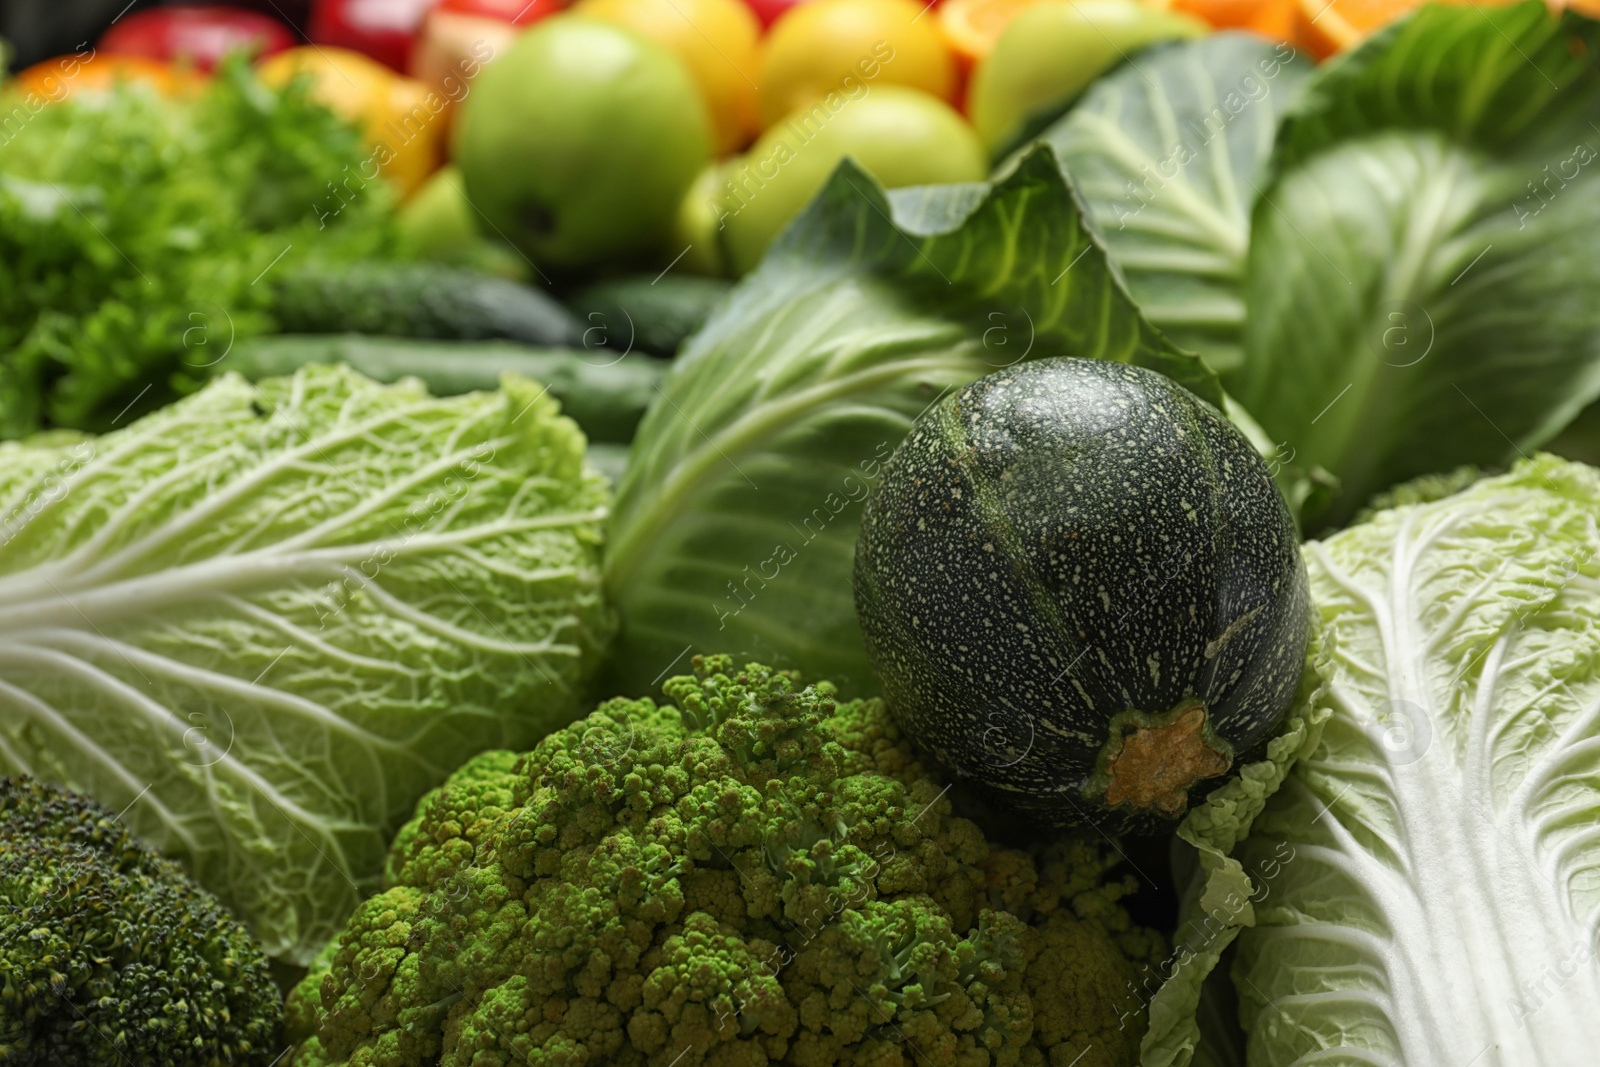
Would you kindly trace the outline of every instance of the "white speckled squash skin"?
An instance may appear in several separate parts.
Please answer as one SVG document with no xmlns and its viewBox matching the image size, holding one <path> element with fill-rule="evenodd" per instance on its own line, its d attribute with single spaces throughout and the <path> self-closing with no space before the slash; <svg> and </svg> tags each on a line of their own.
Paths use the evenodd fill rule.
<svg viewBox="0 0 1600 1067">
<path fill-rule="evenodd" d="M 1205 710 L 1204 743 L 1229 770 L 1278 726 L 1297 691 L 1309 632 L 1307 581 L 1293 519 L 1262 459 L 1219 411 L 1155 371 L 1102 361 L 1058 357 L 1026 363 L 982 378 L 925 413 L 886 465 L 880 489 L 867 504 L 855 559 L 858 616 L 889 706 L 919 748 L 990 803 L 1053 828 L 1094 824 L 1116 833 L 1164 830 L 1224 775 L 1182 782 L 1166 805 L 1107 801 L 1106 759 L 1133 733 L 1196 699 Z"/>
</svg>

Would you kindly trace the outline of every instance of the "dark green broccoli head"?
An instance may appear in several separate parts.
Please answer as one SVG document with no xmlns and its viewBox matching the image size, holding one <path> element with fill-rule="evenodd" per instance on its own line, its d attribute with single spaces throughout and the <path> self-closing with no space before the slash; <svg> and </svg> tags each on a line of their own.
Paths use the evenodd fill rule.
<svg viewBox="0 0 1600 1067">
<path fill-rule="evenodd" d="M 0 778 L 0 1065 L 7 1067 L 122 1067 L 150 1065 L 165 1067 L 266 1066 L 280 1053 L 281 1004 L 264 954 L 243 927 L 177 866 L 131 836 L 110 812 L 88 798 L 28 778 Z"/>
<path fill-rule="evenodd" d="M 695 660 L 695 675 L 673 678 L 663 687 L 672 704 L 614 699 L 521 756 L 487 752 L 426 797 L 392 846 L 386 891 L 366 902 L 289 999 L 289 1023 L 299 1067 L 514 1067 L 519 1064 L 608 1067 L 838 1067 L 1120 1066 L 1134 1063 L 1143 1019 L 1126 1004 L 1138 962 L 1160 951 L 1159 937 L 1134 927 L 1117 901 L 1130 887 L 1104 878 L 1110 865 L 1095 846 L 1067 841 L 1038 856 L 991 847 L 974 824 L 953 816 L 944 789 L 911 757 L 880 701 L 837 704 L 826 682 L 801 689 L 790 675 L 718 656 Z"/>
</svg>

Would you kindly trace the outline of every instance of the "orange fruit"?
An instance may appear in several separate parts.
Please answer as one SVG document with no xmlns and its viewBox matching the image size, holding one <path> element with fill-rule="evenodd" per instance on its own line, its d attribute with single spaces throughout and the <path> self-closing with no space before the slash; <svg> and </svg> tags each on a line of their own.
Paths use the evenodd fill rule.
<svg viewBox="0 0 1600 1067">
<path fill-rule="evenodd" d="M 684 64 L 706 102 L 713 122 L 713 150 L 718 156 L 742 148 L 756 132 L 758 112 L 757 87 L 759 22 L 743 0 L 583 0 L 571 10 L 579 14 L 607 21 L 639 33 L 674 53 Z"/>
<path fill-rule="evenodd" d="M 846 101 L 858 99 L 879 85 L 892 84 L 917 89 L 950 103 L 954 101 L 957 85 L 956 62 L 937 27 L 938 17 L 915 0 L 809 0 L 789 9 L 772 27 L 762 55 L 760 85 L 761 125 L 766 129 L 799 108 L 836 97 Z"/>
<path fill-rule="evenodd" d="M 1272 40 L 1289 41 L 1294 38 L 1297 7 L 1296 0 L 1171 0 L 1171 9 L 1194 15 L 1204 20 L 1217 29 L 1238 29 L 1251 31 Z"/>
<path fill-rule="evenodd" d="M 288 49 L 266 58 L 257 65 L 258 75 L 265 84 L 281 87 L 300 75 L 311 79 L 313 96 L 336 113 L 357 124 L 373 153 L 371 159 L 379 172 L 393 181 L 403 197 L 417 189 L 442 162 L 446 98 L 423 82 L 399 75 L 361 53 L 339 48 L 310 45 Z"/>
<path fill-rule="evenodd" d="M 945 42 L 964 67 L 968 68 L 989 54 L 1001 33 L 1016 15 L 1041 0 L 946 0 L 938 8 L 938 25 Z"/>
<path fill-rule="evenodd" d="M 1297 0 L 1294 30 L 1296 43 L 1322 60 L 1355 44 L 1374 31 L 1421 5 L 1424 0 Z M 1437 0 L 1442 3 L 1475 4 L 1475 0 Z M 1483 0 L 1495 6 L 1516 0 Z"/>
<path fill-rule="evenodd" d="M 168 62 L 132 55 L 65 55 L 42 61 L 18 72 L 6 86 L 22 93 L 33 93 L 44 101 L 58 102 L 77 92 L 106 92 L 122 81 L 145 83 L 164 96 L 176 96 L 195 91 L 205 80 L 187 67 L 180 68 Z"/>
</svg>

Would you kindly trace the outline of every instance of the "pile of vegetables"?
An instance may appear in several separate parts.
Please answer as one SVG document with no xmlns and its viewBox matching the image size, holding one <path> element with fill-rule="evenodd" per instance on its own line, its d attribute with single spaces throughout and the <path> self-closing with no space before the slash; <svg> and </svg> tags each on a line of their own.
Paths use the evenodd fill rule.
<svg viewBox="0 0 1600 1067">
<path fill-rule="evenodd" d="M 1262 37 L 1227 33 L 1151 46 L 1101 78 L 978 181 L 888 190 L 848 160 L 738 284 L 666 275 L 564 279 L 557 287 L 417 257 L 384 181 L 322 218 L 316 186 L 362 151 L 358 134 L 291 82 L 275 89 L 226 60 L 203 91 L 166 100 L 135 84 L 51 105 L 0 161 L 0 710 L 0 1064 L 156 1062 L 300 1066 L 1159 1067 L 1334 1063 L 1568 1064 L 1592 1054 L 1600 1015 L 1600 471 L 1593 467 L 1600 313 L 1588 290 L 1600 209 L 1586 151 L 1600 124 L 1600 23 L 1532 1 L 1500 8 L 1425 7 L 1321 67 Z"/>
</svg>

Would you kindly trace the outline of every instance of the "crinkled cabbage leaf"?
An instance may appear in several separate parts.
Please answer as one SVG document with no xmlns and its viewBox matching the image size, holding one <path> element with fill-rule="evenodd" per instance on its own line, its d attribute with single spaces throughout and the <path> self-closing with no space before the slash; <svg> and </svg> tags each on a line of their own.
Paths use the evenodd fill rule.
<svg viewBox="0 0 1600 1067">
<path fill-rule="evenodd" d="M 0 445 L 0 772 L 26 772 L 94 794 L 142 836 L 175 857 L 249 923 L 273 955 L 304 963 L 336 932 L 359 899 L 378 885 L 387 842 L 422 794 L 483 748 L 524 747 L 574 714 L 611 623 L 599 593 L 599 543 L 609 495 L 602 477 L 584 468 L 584 437 L 533 382 L 509 380 L 501 391 L 435 400 L 414 380 L 383 387 L 345 369 L 315 367 L 252 386 L 234 374 L 124 429 L 99 437 L 62 437 Z"/>
</svg>

